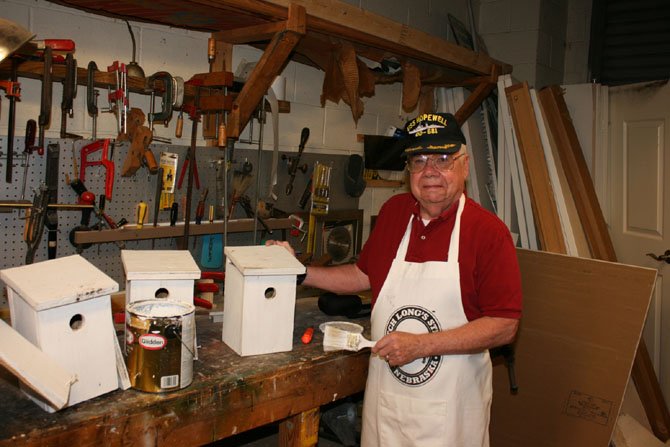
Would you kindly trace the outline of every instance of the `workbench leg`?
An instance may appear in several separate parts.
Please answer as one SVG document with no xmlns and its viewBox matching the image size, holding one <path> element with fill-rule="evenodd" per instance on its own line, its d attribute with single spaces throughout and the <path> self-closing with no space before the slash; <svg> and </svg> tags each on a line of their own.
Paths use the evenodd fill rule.
<svg viewBox="0 0 670 447">
<path fill-rule="evenodd" d="M 309 447 L 316 446 L 318 442 L 318 438 L 320 411 L 318 407 L 285 419 L 279 424 L 279 435 L 278 439 L 280 447 Z"/>
</svg>

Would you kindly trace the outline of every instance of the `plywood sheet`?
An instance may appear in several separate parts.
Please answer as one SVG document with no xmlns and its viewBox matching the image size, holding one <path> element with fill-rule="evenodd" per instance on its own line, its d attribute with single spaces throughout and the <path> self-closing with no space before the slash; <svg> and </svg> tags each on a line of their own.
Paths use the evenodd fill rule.
<svg viewBox="0 0 670 447">
<path fill-rule="evenodd" d="M 510 395 L 507 374 L 503 365 L 494 367 L 494 394 L 491 428 L 491 447 L 531 446 L 540 447 L 607 447 L 618 415 L 656 278 L 656 270 L 601 261 L 519 249 L 518 255 L 522 276 L 524 300 L 524 312 L 516 348 L 516 372 L 519 391 L 517 395 Z"/>
</svg>

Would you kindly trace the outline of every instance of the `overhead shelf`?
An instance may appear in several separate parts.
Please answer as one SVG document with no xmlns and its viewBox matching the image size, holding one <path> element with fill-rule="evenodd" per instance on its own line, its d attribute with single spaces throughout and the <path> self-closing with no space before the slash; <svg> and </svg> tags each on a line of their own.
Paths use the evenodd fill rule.
<svg viewBox="0 0 670 447">
<path fill-rule="evenodd" d="M 74 244 L 102 243 L 151 239 L 184 237 L 185 227 L 184 222 L 176 225 L 160 224 L 156 226 L 144 224 L 140 229 L 136 225 L 128 224 L 116 229 L 93 231 L 75 231 L 74 236 Z M 224 233 L 224 223 L 220 221 L 198 224 L 191 222 L 189 229 L 189 236 L 198 236 Z M 255 224 L 253 219 L 248 218 L 244 219 L 232 219 L 227 222 L 227 232 L 233 233 L 254 231 Z M 263 220 L 271 231 L 292 229 L 291 218 L 270 218 Z M 258 224 L 256 229 L 263 230 L 262 225 Z"/>
<path fill-rule="evenodd" d="M 373 13 L 337 0 L 327 2 L 311 0 L 155 0 L 148 2 L 133 0 L 54 0 L 54 2 L 101 15 L 209 32 L 217 42 L 231 44 L 250 44 L 265 51 L 242 90 L 233 103 L 228 129 L 229 136 L 237 138 L 266 91 L 289 59 L 315 66 L 325 71 L 327 76 L 342 76 L 328 67 L 349 64 L 347 69 L 358 70 L 358 84 L 351 86 L 349 79 L 344 80 L 346 92 L 334 92 L 352 107 L 354 121 L 363 113 L 359 96 L 370 96 L 374 94 L 374 85 L 408 81 L 408 77 L 424 86 L 470 86 L 474 91 L 456 114 L 457 121 L 463 122 L 492 90 L 499 75 L 511 72 L 512 67 L 485 54 L 473 51 Z M 360 62 L 359 56 L 378 62 L 391 59 L 397 60 L 404 67 L 400 74 L 387 74 L 374 71 Z M 419 93 L 415 92 L 417 98 L 403 98 L 403 105 L 415 108 Z"/>
</svg>

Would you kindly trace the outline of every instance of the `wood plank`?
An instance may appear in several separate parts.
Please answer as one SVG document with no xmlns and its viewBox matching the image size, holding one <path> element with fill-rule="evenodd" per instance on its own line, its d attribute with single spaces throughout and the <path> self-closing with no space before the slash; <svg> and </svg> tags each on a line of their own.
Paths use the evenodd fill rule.
<svg viewBox="0 0 670 447">
<path fill-rule="evenodd" d="M 567 253 L 574 256 L 589 258 L 591 255 L 588 241 L 578 214 L 575 202 L 565 171 L 564 167 L 560 160 L 558 145 L 548 127 L 548 118 L 540 102 L 538 96 L 537 101 L 540 112 L 535 115 L 541 116 L 547 140 L 547 144 L 544 148 L 548 148 L 554 161 L 557 176 L 556 180 L 552 179 L 552 184 L 561 189 L 565 207 L 565 211 L 571 230 L 574 246 L 574 253 Z"/>
<path fill-rule="evenodd" d="M 590 245 L 592 256 L 597 259 L 616 261 L 616 254 L 595 191 L 594 185 L 583 155 L 582 150 L 559 86 L 551 86 L 541 89 L 538 96 L 547 117 L 548 127 L 558 145 L 559 153 L 581 220 Z"/>
<path fill-rule="evenodd" d="M 561 225 L 552 187 L 550 180 L 532 105 L 528 84 L 524 82 L 507 88 L 505 90 L 513 120 L 515 130 L 530 192 L 533 212 L 537 226 L 541 249 L 555 253 L 566 253 L 565 240 L 560 230 Z"/>
<path fill-rule="evenodd" d="M 616 255 L 595 191 L 582 151 L 559 86 L 549 86 L 539 92 L 540 102 L 547 115 L 550 130 L 559 145 L 559 154 L 575 200 L 578 212 L 594 258 L 616 262 Z M 644 340 L 640 341 L 631 374 L 646 413 L 655 435 L 664 441 L 670 439 L 670 416 Z"/>
<path fill-rule="evenodd" d="M 541 144 L 544 154 L 551 183 L 553 189 L 566 249 L 565 253 L 571 256 L 579 256 L 573 223 L 570 217 L 567 204 L 571 199 L 568 188 L 564 188 L 564 184 L 561 180 L 561 175 L 559 171 L 560 164 L 557 160 L 552 149 L 552 144 L 547 130 L 542 112 L 540 108 L 536 90 L 531 88 L 530 92 L 534 113 L 537 120 L 537 127 L 541 140 Z M 577 232 L 581 232 L 581 224 L 577 221 Z"/>
<path fill-rule="evenodd" d="M 518 150 L 506 94 L 503 94 L 505 88 L 511 86 L 511 76 L 505 75 L 500 77 L 498 82 L 499 100 L 499 120 L 502 124 L 502 129 L 500 133 L 504 138 L 503 153 L 511 178 L 512 193 L 510 197 L 514 202 L 521 245 L 524 248 L 537 249 L 537 245 L 534 228 L 534 224 L 527 187 L 523 164 L 519 161 Z M 508 225 L 512 225 L 511 203 L 510 206 L 509 220 Z"/>
</svg>

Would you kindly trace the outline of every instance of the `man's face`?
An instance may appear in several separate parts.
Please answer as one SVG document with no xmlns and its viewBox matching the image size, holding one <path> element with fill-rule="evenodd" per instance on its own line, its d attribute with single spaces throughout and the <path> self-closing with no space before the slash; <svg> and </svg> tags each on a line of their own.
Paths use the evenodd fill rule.
<svg viewBox="0 0 670 447">
<path fill-rule="evenodd" d="M 438 170 L 433 160 L 440 155 L 432 154 L 428 156 L 429 160 L 423 170 L 409 173 L 410 188 L 413 195 L 419 203 L 422 218 L 434 218 L 438 216 L 460 198 L 465 188 L 465 181 L 469 173 L 469 155 L 465 153 L 459 153 L 449 157 L 458 157 L 454 162 L 451 170 Z"/>
</svg>

